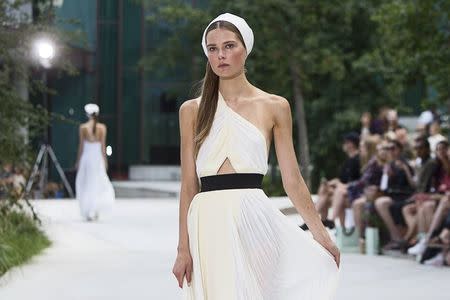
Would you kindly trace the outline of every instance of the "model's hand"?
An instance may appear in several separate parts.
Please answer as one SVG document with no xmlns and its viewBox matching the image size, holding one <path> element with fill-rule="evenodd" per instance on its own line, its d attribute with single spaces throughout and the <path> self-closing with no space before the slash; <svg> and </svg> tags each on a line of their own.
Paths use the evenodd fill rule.
<svg viewBox="0 0 450 300">
<path fill-rule="evenodd" d="M 185 275 L 187 281 L 189 287 L 190 285 L 192 274 L 192 268 L 193 264 L 192 259 L 190 252 L 186 251 L 180 251 L 177 256 L 173 269 L 173 273 L 177 279 L 180 288 L 184 287 L 183 286 L 183 281 Z"/>
<path fill-rule="evenodd" d="M 338 268 L 339 268 L 340 264 L 340 252 L 338 248 L 333 241 L 329 240 L 324 242 L 317 241 L 333 256 Z"/>
</svg>

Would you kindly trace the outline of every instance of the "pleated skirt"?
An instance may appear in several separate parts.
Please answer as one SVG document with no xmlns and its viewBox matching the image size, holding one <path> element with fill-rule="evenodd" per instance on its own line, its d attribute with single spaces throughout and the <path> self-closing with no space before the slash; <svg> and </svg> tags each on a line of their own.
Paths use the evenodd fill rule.
<svg viewBox="0 0 450 300">
<path fill-rule="evenodd" d="M 207 191 L 196 194 L 191 203 L 188 212 L 188 229 L 190 248 L 193 261 L 192 285 L 183 284 L 184 299 L 197 300 L 250 300 L 254 299 L 293 300 L 325 300 L 334 299 L 338 282 L 339 270 L 331 254 L 310 236 L 280 212 L 271 202 L 261 188 L 239 188 Z"/>
</svg>

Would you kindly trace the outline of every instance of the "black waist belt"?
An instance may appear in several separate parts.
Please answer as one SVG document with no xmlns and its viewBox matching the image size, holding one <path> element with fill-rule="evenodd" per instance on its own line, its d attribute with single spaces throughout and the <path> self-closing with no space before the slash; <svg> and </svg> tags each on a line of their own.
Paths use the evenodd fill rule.
<svg viewBox="0 0 450 300">
<path fill-rule="evenodd" d="M 211 191 L 215 190 L 232 189 L 257 188 L 261 189 L 262 187 L 263 174 L 255 173 L 232 173 L 228 174 L 223 174 L 215 175 L 200 177 L 201 185 L 201 192 Z"/>
</svg>

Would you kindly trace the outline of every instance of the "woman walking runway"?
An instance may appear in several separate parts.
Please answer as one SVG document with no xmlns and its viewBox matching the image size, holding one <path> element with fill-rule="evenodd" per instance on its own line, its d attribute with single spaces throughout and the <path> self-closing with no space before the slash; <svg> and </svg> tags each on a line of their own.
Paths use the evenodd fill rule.
<svg viewBox="0 0 450 300">
<path fill-rule="evenodd" d="M 90 120 L 79 127 L 79 144 L 77 164 L 76 187 L 76 197 L 79 202 L 81 214 L 84 219 L 88 221 L 94 221 L 98 219 L 100 213 L 111 210 L 115 199 L 114 190 L 106 172 L 107 164 L 105 145 L 107 131 L 105 125 L 97 122 L 99 111 L 99 107 L 95 104 L 86 104 L 85 111 Z"/>
<path fill-rule="evenodd" d="M 266 93 L 249 83 L 245 74 L 245 61 L 253 46 L 253 33 L 245 20 L 227 12 L 213 20 L 204 31 L 202 42 L 203 49 L 208 59 L 207 67 L 200 98 L 186 101 L 180 108 L 181 160 L 182 177 L 180 199 L 180 217 L 178 254 L 173 271 L 187 299 L 231 300 L 236 299 L 276 299 L 283 300 L 294 299 L 311 300 L 332 299 L 335 293 L 339 270 L 339 252 L 321 222 L 299 170 L 292 141 L 292 123 L 290 105 L 284 98 Z M 311 230 L 313 238 L 288 219 L 274 206 L 261 188 L 262 178 L 267 172 L 268 152 L 273 139 L 286 193 Z"/>
</svg>

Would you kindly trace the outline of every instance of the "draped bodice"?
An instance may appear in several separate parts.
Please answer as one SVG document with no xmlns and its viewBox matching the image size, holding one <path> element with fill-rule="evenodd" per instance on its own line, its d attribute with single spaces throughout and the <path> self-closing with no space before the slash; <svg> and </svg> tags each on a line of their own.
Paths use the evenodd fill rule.
<svg viewBox="0 0 450 300">
<path fill-rule="evenodd" d="M 208 135 L 202 144 L 199 150 L 196 161 L 196 169 L 198 177 L 216 175 L 224 161 L 228 158 L 235 171 L 239 173 L 259 173 L 265 175 L 268 169 L 267 161 L 268 157 L 266 139 L 262 132 L 256 126 L 236 112 L 228 106 L 219 92 L 217 107 L 211 129 Z M 197 99 L 198 104 L 201 99 Z"/>
</svg>

